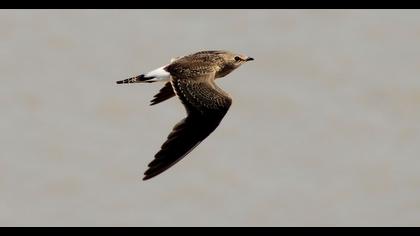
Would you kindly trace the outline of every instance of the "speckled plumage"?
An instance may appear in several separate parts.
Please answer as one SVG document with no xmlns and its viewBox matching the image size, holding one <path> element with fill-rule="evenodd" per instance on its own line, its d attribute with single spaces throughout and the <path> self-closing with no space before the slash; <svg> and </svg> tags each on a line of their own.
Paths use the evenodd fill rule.
<svg viewBox="0 0 420 236">
<path fill-rule="evenodd" d="M 225 76 L 244 63 L 254 59 L 239 54 L 235 54 L 227 51 L 203 51 L 171 60 L 171 63 L 154 71 L 136 77 L 116 82 L 119 83 L 131 83 L 148 82 L 167 81 L 164 73 L 168 73 L 168 81 L 162 89 L 156 94 L 151 102 L 151 106 L 157 104 L 177 95 L 187 111 L 187 117 L 182 120 L 173 128 L 172 132 L 168 135 L 167 140 L 163 143 L 159 152 L 155 154 L 155 158 L 149 164 L 143 180 L 149 179 L 163 172 L 172 166 L 184 157 L 215 130 L 227 112 L 232 102 L 230 96 L 215 84 L 214 80 Z"/>
</svg>

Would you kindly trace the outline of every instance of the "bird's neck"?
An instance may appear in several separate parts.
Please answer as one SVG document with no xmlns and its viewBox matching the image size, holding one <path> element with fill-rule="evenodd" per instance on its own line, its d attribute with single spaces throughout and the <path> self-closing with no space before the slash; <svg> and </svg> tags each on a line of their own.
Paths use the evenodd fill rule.
<svg viewBox="0 0 420 236">
<path fill-rule="evenodd" d="M 215 76 L 216 78 L 220 78 L 225 76 L 232 72 L 232 71 L 236 69 L 235 67 L 229 66 L 225 66 L 219 70 L 216 74 Z"/>
</svg>

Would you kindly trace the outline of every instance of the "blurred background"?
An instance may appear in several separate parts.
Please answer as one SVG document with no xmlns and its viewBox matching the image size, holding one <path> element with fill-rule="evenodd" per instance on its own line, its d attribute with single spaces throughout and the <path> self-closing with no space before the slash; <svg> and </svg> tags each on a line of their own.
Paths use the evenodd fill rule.
<svg viewBox="0 0 420 236">
<path fill-rule="evenodd" d="M 0 10 L 0 226 L 420 226 L 420 11 L 416 10 Z M 150 71 L 168 62 L 171 58 L 207 49 L 224 49 L 252 56 L 256 60 L 243 66 L 217 83 L 234 98 L 233 105 L 218 129 L 184 159 L 163 174 L 149 181 L 141 181 L 143 173 L 174 125 L 185 116 L 184 108 L 176 98 L 155 106 L 149 106 L 149 101 L 163 84 L 116 85 L 115 81 Z"/>
</svg>

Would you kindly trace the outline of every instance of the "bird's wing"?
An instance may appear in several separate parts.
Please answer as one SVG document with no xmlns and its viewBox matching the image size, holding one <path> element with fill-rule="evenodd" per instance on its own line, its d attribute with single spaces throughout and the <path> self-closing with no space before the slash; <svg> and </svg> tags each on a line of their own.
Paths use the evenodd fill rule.
<svg viewBox="0 0 420 236">
<path fill-rule="evenodd" d="M 164 69 L 167 71 L 174 77 L 183 77 L 187 76 L 192 77 L 192 76 L 196 77 L 197 68 L 200 68 L 200 70 L 203 74 L 198 77 L 203 78 L 208 78 L 205 76 L 209 75 L 209 79 L 213 71 L 209 61 L 203 60 L 203 58 L 195 57 L 195 61 L 187 57 L 176 57 L 171 59 L 171 63 Z M 150 105 L 154 105 L 164 101 L 173 97 L 175 93 L 170 82 L 167 82 L 163 88 L 157 93 L 151 101 Z M 203 68 L 210 68 L 206 71 L 204 71 Z"/>
<path fill-rule="evenodd" d="M 164 87 L 161 88 L 159 92 L 155 95 L 154 96 L 153 100 L 149 101 L 152 103 L 149 105 L 154 105 L 164 101 L 173 97 L 175 94 L 173 90 L 172 86 L 170 82 L 167 82 Z"/>
<path fill-rule="evenodd" d="M 145 173 L 143 180 L 149 179 L 163 172 L 172 166 L 184 157 L 211 133 L 215 130 L 227 112 L 232 102 L 230 97 L 214 83 L 214 73 L 207 73 L 195 78 L 185 78 L 173 77 L 171 81 L 174 89 L 187 111 L 187 117 L 176 124 L 159 151 L 155 156 L 154 160 L 149 163 L 149 168 Z"/>
</svg>

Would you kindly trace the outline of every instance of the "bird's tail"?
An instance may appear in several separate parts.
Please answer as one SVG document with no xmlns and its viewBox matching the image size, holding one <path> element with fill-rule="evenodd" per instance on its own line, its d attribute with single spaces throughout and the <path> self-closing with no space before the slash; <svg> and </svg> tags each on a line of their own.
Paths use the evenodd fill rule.
<svg viewBox="0 0 420 236">
<path fill-rule="evenodd" d="M 165 82 L 169 81 L 170 75 L 165 69 L 166 66 L 164 66 L 159 68 L 148 73 L 122 80 L 118 81 L 117 80 L 117 84 L 130 83 L 141 83 L 148 82 L 146 83 L 159 82 Z"/>
<path fill-rule="evenodd" d="M 154 81 L 148 81 L 154 78 L 153 77 L 151 78 L 147 77 L 146 78 L 144 74 L 137 76 L 122 80 L 117 81 L 116 83 L 118 84 L 133 83 L 137 83 L 148 82 L 150 83 Z"/>
</svg>

